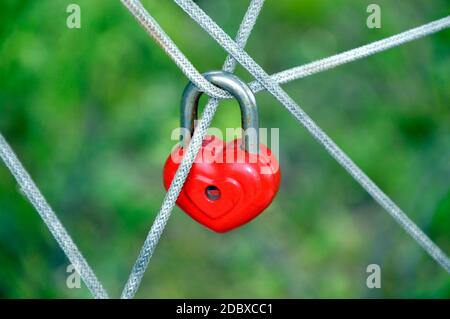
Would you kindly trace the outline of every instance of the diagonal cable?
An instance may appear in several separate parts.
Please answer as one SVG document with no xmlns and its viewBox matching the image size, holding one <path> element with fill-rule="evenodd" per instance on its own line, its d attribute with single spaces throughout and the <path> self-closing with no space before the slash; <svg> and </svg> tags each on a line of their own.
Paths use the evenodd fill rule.
<svg viewBox="0 0 450 319">
<path fill-rule="evenodd" d="M 269 75 L 239 46 L 197 5 L 191 0 L 174 0 L 177 4 L 229 53 L 289 111 L 349 174 L 382 206 L 409 235 L 440 265 L 450 274 L 450 260 L 446 254 L 382 191 L 338 146 L 295 102 L 281 87 L 277 82 L 273 81 Z"/>
<path fill-rule="evenodd" d="M 180 50 L 172 40 L 165 32 L 154 18 L 150 15 L 148 13 L 139 0 L 120 0 L 123 4 L 133 15 L 144 28 L 163 49 L 185 75 L 197 86 L 201 88 L 211 96 L 218 98 L 227 98 L 231 96 L 225 91 L 215 86 L 205 79 L 203 76 L 192 64 Z"/>
<path fill-rule="evenodd" d="M 26 197 L 32 204 L 72 264 L 94 297 L 100 299 L 108 298 L 107 293 L 89 265 L 68 233 L 31 178 L 3 136 L 0 133 L 0 157 L 3 161 L 14 177 L 19 185 L 21 190 Z"/>
<path fill-rule="evenodd" d="M 421 38 L 446 29 L 450 27 L 450 16 L 437 20 L 378 41 L 350 50 L 322 59 L 300 66 L 296 67 L 271 75 L 271 79 L 277 83 L 282 84 L 328 70 L 332 69 L 338 66 L 364 58 Z M 248 85 L 255 93 L 263 90 L 266 88 L 256 80 Z"/>
<path fill-rule="evenodd" d="M 125 299 L 132 298 L 137 291 L 156 247 L 163 232 L 180 193 L 195 159 L 201 147 L 204 138 L 219 104 L 219 99 L 211 98 L 206 105 L 200 121 L 194 133 L 190 143 L 165 197 L 161 208 L 152 226 L 126 284 L 121 297 Z M 240 26 L 236 39 L 237 45 L 243 47 L 246 43 L 264 3 L 264 0 L 252 0 Z M 231 57 L 227 57 L 223 67 L 225 71 L 232 72 L 236 66 L 236 61 Z"/>
</svg>

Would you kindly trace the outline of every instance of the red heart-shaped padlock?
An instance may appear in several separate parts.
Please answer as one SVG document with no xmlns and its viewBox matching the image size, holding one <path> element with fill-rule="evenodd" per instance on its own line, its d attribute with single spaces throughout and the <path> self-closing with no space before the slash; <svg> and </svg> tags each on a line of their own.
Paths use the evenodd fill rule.
<svg viewBox="0 0 450 319">
<path fill-rule="evenodd" d="M 260 214 L 271 203 L 279 188 L 281 176 L 278 163 L 275 157 L 267 147 L 260 145 L 259 153 L 252 154 L 242 149 L 242 141 L 238 139 L 226 144 L 215 136 L 206 138 L 177 201 L 178 206 L 195 220 L 207 227 L 217 232 L 227 232 L 248 222 Z M 179 145 L 171 154 L 165 164 L 163 176 L 164 186 L 168 189 L 179 165 L 184 149 Z"/>
<path fill-rule="evenodd" d="M 215 85 L 229 92 L 239 103 L 241 110 L 243 137 L 227 144 L 215 136 L 206 136 L 177 201 L 178 206 L 198 222 L 217 232 L 225 232 L 245 224 L 257 216 L 271 203 L 279 188 L 280 182 L 280 172 L 277 159 L 267 147 L 259 144 L 259 131 L 258 112 L 255 97 L 248 85 L 233 74 L 222 71 L 212 71 L 204 74 L 205 78 Z M 181 144 L 169 155 L 164 168 L 163 178 L 165 189 L 169 188 L 183 156 L 184 148 L 189 144 L 185 134 L 190 137 L 194 132 L 194 124 L 198 111 L 198 103 L 202 93 L 191 81 L 184 90 L 181 106 Z"/>
</svg>

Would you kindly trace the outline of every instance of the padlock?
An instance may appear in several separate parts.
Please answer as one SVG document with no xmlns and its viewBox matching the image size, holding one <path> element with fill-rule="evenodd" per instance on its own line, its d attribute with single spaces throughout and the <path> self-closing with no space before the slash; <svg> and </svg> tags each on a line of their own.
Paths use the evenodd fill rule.
<svg viewBox="0 0 450 319">
<path fill-rule="evenodd" d="M 177 201 L 177 205 L 195 220 L 213 231 L 224 233 L 240 226 L 252 220 L 266 209 L 273 200 L 278 191 L 281 177 L 278 161 L 267 146 L 259 143 L 259 128 L 257 104 L 253 93 L 247 84 L 231 73 L 220 71 L 212 71 L 204 74 L 205 78 L 218 87 L 230 93 L 239 103 L 241 111 L 243 138 L 226 143 L 215 136 L 206 136 L 199 152 Z M 181 106 L 181 130 L 189 134 L 181 134 L 181 142 L 168 157 L 164 167 L 163 177 L 164 187 L 168 190 L 177 170 L 185 150 L 194 131 L 194 126 L 198 111 L 198 103 L 202 93 L 194 84 L 189 83 L 184 91 Z"/>
</svg>

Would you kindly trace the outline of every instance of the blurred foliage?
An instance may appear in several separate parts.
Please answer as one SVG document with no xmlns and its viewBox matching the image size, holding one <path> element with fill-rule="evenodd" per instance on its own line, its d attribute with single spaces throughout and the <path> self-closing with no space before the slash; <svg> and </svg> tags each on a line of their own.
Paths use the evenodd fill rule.
<svg viewBox="0 0 450 319">
<path fill-rule="evenodd" d="M 6 136 L 110 293 L 117 297 L 164 197 L 161 176 L 163 163 L 175 142 L 170 139 L 171 130 L 178 125 L 178 103 L 187 80 L 118 1 L 58 0 L 23 1 L 1 0 L 0 11 L 0 131 Z M 201 227 L 176 208 L 150 265 L 137 297 L 291 297 L 305 298 L 450 297 L 450 277 L 394 222 L 268 93 L 260 93 L 258 99 L 262 127 L 280 127 L 283 180 L 279 196 L 265 213 L 247 226 L 220 236 Z M 363 60 L 286 85 L 286 90 L 388 195 L 392 197 L 446 252 L 450 254 L 450 30 L 446 31 Z M 270 73 L 334 54 L 408 29 L 450 14 L 449 0 L 376 1 L 382 7 L 382 29 L 371 30 L 365 26 L 367 1 L 319 0 L 314 1 L 268 0 L 246 49 Z M 69 290 L 65 285 L 67 260 L 29 203 L 24 199 L 6 168 L 0 164 L 0 296 L 10 298 L 90 297 L 86 288 Z M 219 69 L 227 55 L 171 1 L 148 0 L 143 2 L 199 70 Z M 235 34 L 249 1 L 205 0 L 197 1 L 229 34 Z M 213 123 L 220 128 L 239 125 L 239 111 L 233 102 L 224 102 Z M 367 264 L 378 263 L 382 269 L 382 289 L 369 290 L 365 285 Z M 73 2 L 82 7 L 82 29 L 73 30 L 66 28 L 66 6 Z M 241 67 L 236 72 L 245 80 L 252 80 Z"/>
</svg>

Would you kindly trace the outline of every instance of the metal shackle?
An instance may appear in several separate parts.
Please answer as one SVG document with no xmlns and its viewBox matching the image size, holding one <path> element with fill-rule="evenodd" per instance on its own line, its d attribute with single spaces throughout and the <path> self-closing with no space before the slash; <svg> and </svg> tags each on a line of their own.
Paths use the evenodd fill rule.
<svg viewBox="0 0 450 319">
<path fill-rule="evenodd" d="M 230 93 L 238 102 L 240 106 L 242 127 L 244 131 L 243 136 L 243 149 L 250 153 L 259 153 L 259 120 L 256 100 L 253 93 L 246 83 L 233 74 L 223 71 L 211 71 L 203 74 L 206 79 L 216 86 Z M 200 97 L 203 94 L 191 81 L 186 87 L 182 95 L 180 128 L 184 131 L 181 137 L 182 147 L 186 147 L 189 142 L 184 133 L 190 132 L 189 138 L 193 136 L 195 121 L 198 117 L 198 106 Z"/>
</svg>

